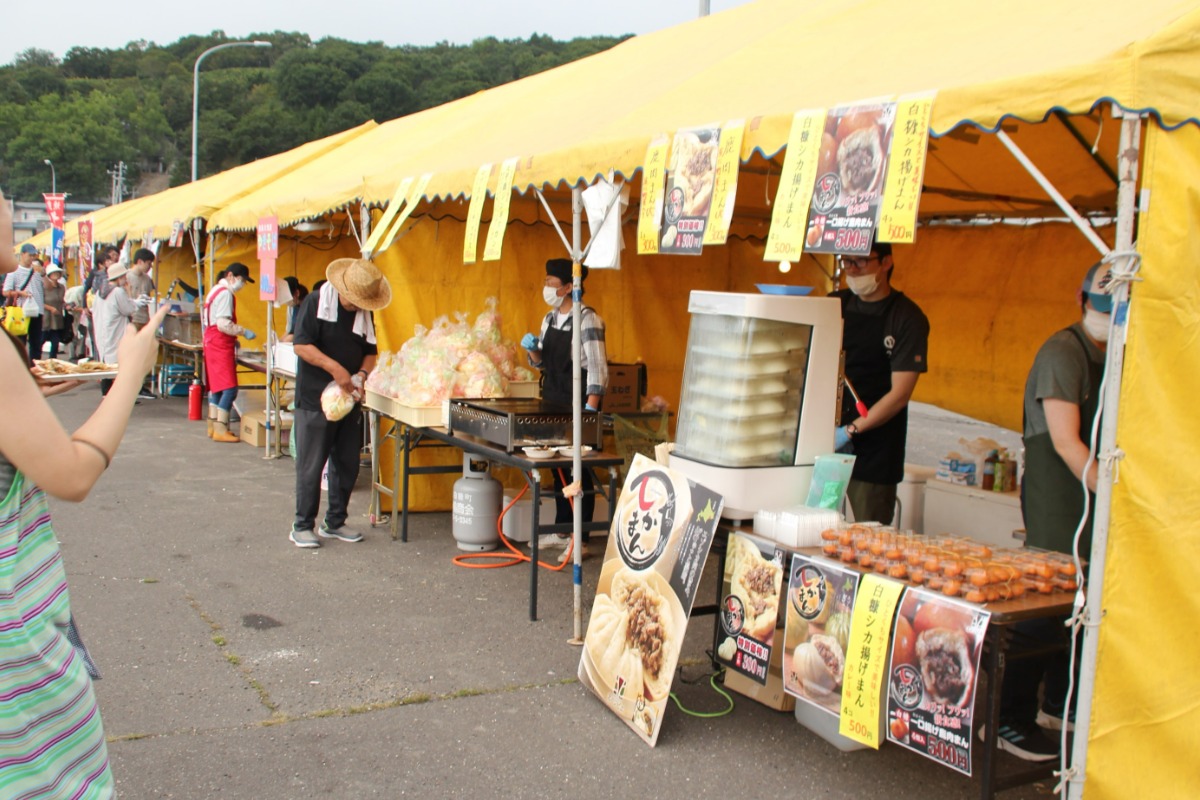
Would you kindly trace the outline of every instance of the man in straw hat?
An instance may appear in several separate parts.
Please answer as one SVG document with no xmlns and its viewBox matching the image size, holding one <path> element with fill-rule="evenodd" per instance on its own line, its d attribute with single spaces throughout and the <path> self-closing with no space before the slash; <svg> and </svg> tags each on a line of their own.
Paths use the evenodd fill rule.
<svg viewBox="0 0 1200 800">
<path fill-rule="evenodd" d="M 350 496 L 358 475 L 360 450 L 363 439 L 361 407 L 356 404 L 349 414 L 337 421 L 328 421 L 321 407 L 321 394 L 330 382 L 335 382 L 348 394 L 360 400 L 366 378 L 375 365 L 377 350 L 372 311 L 383 309 L 391 302 L 391 286 L 376 265 L 369 260 L 344 258 L 330 262 L 326 272 L 327 282 L 306 297 L 296 313 L 293 344 L 298 363 L 294 428 L 296 439 L 296 515 L 288 538 L 299 548 L 320 547 L 320 537 L 358 543 L 363 535 L 345 526 Z M 314 530 L 320 502 L 322 469 L 328 460 L 328 508 L 319 529 Z"/>
</svg>

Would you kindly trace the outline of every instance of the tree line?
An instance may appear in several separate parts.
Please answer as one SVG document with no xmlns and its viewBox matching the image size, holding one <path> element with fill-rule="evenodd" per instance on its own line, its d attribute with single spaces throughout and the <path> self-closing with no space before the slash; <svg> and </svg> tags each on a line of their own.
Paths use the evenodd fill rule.
<svg viewBox="0 0 1200 800">
<path fill-rule="evenodd" d="M 314 43 L 306 34 L 279 32 L 245 37 L 271 42 L 272 47 L 235 47 L 210 54 L 201 65 L 198 174 L 201 178 L 373 120 L 381 123 L 537 73 L 606 50 L 628 37 L 593 37 L 562 41 L 535 34 L 527 40 L 480 39 L 468 45 L 398 46 L 326 38 Z M 9 198 L 37 201 L 51 187 L 46 158 L 54 164 L 58 189 L 77 201 L 108 202 L 112 183 L 108 171 L 124 161 L 129 188 L 146 172 L 167 173 L 173 187 L 190 179 L 193 66 L 197 57 L 211 46 L 234 40 L 217 30 L 208 36 L 186 36 L 167 46 L 137 40 L 120 49 L 72 47 L 61 60 L 49 51 L 28 48 L 0 69 L 0 184 Z"/>
</svg>

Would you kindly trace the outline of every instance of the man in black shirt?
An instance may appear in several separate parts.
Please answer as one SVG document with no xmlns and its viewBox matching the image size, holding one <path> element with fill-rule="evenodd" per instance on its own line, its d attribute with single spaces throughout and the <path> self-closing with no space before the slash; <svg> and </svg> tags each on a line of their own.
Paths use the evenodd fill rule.
<svg viewBox="0 0 1200 800">
<path fill-rule="evenodd" d="M 390 285 L 376 265 L 366 259 L 337 259 L 326 268 L 327 283 L 307 296 L 295 317 L 294 350 L 298 358 L 296 407 L 294 423 L 296 438 L 296 515 L 289 537 L 298 548 L 320 547 L 320 537 L 352 542 L 362 541 L 363 535 L 345 526 L 351 492 L 357 479 L 363 435 L 361 408 L 357 403 L 342 420 L 328 421 L 322 409 L 320 396 L 328 384 L 335 381 L 343 391 L 361 401 L 365 379 L 375 365 L 377 351 L 372 311 L 383 309 L 391 302 Z M 328 481 L 328 507 L 321 527 L 314 532 L 320 502 L 321 474 L 327 460 L 329 464 Z"/>
<path fill-rule="evenodd" d="M 897 485 L 903 479 L 907 428 L 907 407 L 920 374 L 927 371 L 928 320 L 917 304 L 889 285 L 893 266 L 891 244 L 875 243 L 868 257 L 842 257 L 848 288 L 831 294 L 841 300 L 844 325 L 845 374 L 868 409 L 866 416 L 859 417 L 852 393 L 844 391 L 839 427 L 835 436 L 835 448 L 841 450 L 849 443 L 856 458 L 847 494 L 856 521 L 877 521 L 887 524 L 893 520 Z"/>
</svg>

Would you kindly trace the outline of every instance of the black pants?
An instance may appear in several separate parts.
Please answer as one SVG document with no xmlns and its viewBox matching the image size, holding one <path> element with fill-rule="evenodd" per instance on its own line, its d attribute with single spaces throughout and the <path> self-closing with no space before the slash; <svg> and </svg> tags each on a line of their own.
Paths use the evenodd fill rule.
<svg viewBox="0 0 1200 800">
<path fill-rule="evenodd" d="M 31 367 L 34 360 L 42 358 L 43 334 L 42 328 L 43 322 L 42 315 L 28 317 L 29 323 L 27 335 L 27 343 Z"/>
<path fill-rule="evenodd" d="M 50 349 L 49 358 L 58 358 L 61 343 L 62 329 L 54 330 L 43 330 L 43 343 L 50 343 Z"/>
<path fill-rule="evenodd" d="M 293 424 L 296 440 L 296 505 L 295 528 L 299 530 L 314 530 L 320 505 L 322 473 L 325 463 L 329 461 L 328 488 L 328 508 L 325 515 L 325 522 L 329 528 L 340 528 L 347 520 L 349 499 L 358 476 L 360 454 L 363 438 L 363 420 L 361 407 L 357 405 L 346 417 L 337 422 L 329 422 L 322 412 L 296 409 Z"/>
</svg>

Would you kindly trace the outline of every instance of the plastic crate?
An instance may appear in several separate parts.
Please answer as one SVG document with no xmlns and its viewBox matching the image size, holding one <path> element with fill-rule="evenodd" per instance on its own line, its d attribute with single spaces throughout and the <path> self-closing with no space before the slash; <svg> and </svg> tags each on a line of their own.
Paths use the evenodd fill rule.
<svg viewBox="0 0 1200 800">
<path fill-rule="evenodd" d="M 189 386 L 196 378 L 192 366 L 176 364 L 168 364 L 161 369 L 158 376 L 159 380 L 159 396 L 187 397 L 189 392 Z"/>
<path fill-rule="evenodd" d="M 664 412 L 656 415 L 621 416 L 616 414 L 612 415 L 614 441 L 617 453 L 624 461 L 620 471 L 620 479 L 622 484 L 635 454 L 639 453 L 654 461 L 656 445 L 669 441 L 669 415 Z"/>
</svg>

